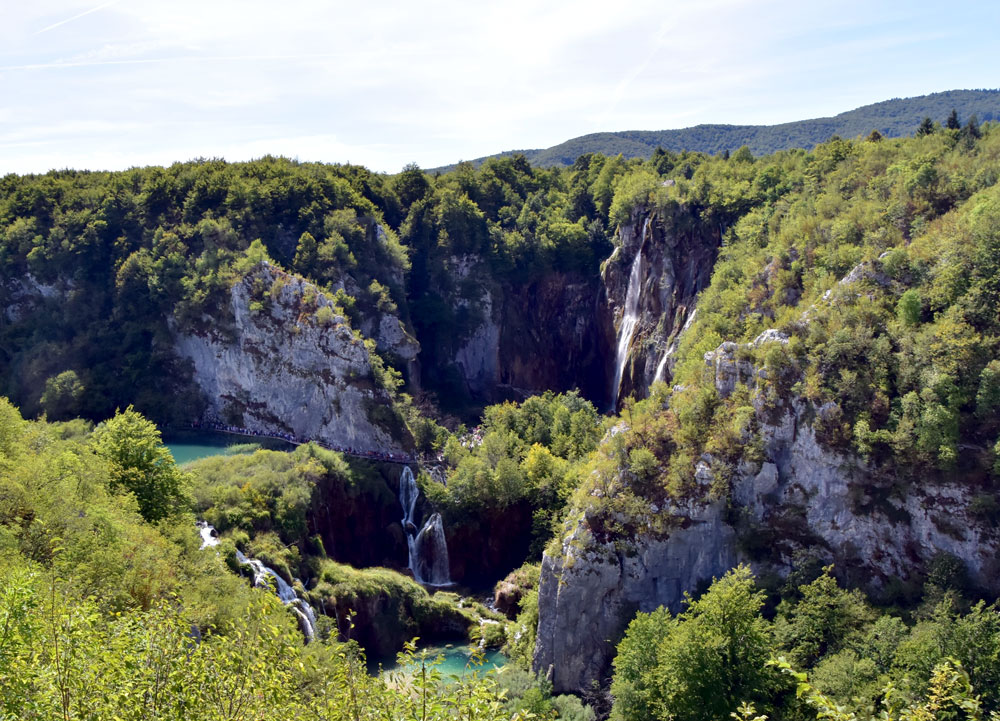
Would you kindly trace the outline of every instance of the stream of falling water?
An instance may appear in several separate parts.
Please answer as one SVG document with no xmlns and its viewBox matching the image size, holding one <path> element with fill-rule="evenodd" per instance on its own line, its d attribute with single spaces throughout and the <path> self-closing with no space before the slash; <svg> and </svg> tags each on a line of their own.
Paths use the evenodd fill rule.
<svg viewBox="0 0 1000 721">
<path fill-rule="evenodd" d="M 612 404 L 617 406 L 625 364 L 628 358 L 630 345 L 639 317 L 639 307 L 642 276 L 642 241 L 646 235 L 649 219 L 648 217 L 644 224 L 638 248 L 631 267 L 622 319 L 618 332 L 618 341 L 616 354 L 615 375 L 612 391 Z"/>
<path fill-rule="evenodd" d="M 407 540 L 408 550 L 408 566 L 417 582 L 429 586 L 442 587 L 451 585 L 449 560 L 442 518 L 438 512 L 432 515 L 418 532 L 415 520 L 416 501 L 420 491 L 409 466 L 404 466 L 399 483 L 399 500 L 404 512 L 402 523 Z"/>
<path fill-rule="evenodd" d="M 296 616 L 307 643 L 315 639 L 316 618 L 313 610 L 308 602 L 298 596 L 295 590 L 280 576 L 272 569 L 256 559 L 250 559 L 237 549 L 236 557 L 241 566 L 246 566 L 250 568 L 254 579 L 254 585 L 260 587 L 270 587 L 272 584 L 279 598 Z M 217 546 L 219 541 L 215 528 L 206 522 L 198 522 L 199 533 L 202 539 L 201 549 Z"/>
</svg>

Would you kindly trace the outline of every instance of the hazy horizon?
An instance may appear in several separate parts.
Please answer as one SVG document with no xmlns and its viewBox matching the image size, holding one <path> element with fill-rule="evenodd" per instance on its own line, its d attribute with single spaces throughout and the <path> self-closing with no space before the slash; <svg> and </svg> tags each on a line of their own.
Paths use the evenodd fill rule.
<svg viewBox="0 0 1000 721">
<path fill-rule="evenodd" d="M 575 4 L 512 2 L 497 10 L 450 2 L 359 7 L 302 0 L 278 7 L 260 2 L 171 3 L 119 0 L 90 3 L 55 1 L 45 7 L 15 6 L 0 33 L 0 173 L 44 172 L 52 168 L 115 169 L 217 156 L 236 161 L 272 154 L 314 161 L 362 164 L 376 171 L 396 172 L 409 161 L 430 168 L 513 149 L 543 148 L 591 132 L 680 128 L 706 123 L 766 125 L 828 116 L 884 100 L 955 89 L 995 87 L 998 78 L 993 42 L 1000 9 L 992 5 L 950 14 L 930 2 L 869 4 L 720 1 L 678 4 L 668 10 L 646 0 L 637 0 L 612 9 L 591 0 Z"/>
</svg>

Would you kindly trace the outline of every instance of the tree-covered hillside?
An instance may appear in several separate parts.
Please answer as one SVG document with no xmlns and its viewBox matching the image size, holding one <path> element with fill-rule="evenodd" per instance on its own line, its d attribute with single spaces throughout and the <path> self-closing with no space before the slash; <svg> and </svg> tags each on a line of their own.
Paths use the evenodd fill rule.
<svg viewBox="0 0 1000 721">
<path fill-rule="evenodd" d="M 970 567 L 956 552 L 925 554 L 914 543 L 893 560 L 898 576 L 875 579 L 874 557 L 826 572 L 826 556 L 840 553 L 808 526 L 809 499 L 773 524 L 751 524 L 735 491 L 737 481 L 762 469 L 768 431 L 791 418 L 789 434 L 814 438 L 811 455 L 829 454 L 851 468 L 851 505 L 836 519 L 838 530 L 888 512 L 890 530 L 911 520 L 903 505 L 930 492 L 950 503 L 924 530 L 961 552 L 969 528 L 994 543 L 1000 497 L 1000 125 L 963 118 L 958 128 L 926 124 L 904 139 L 876 133 L 758 157 L 746 146 L 727 156 L 657 150 L 646 160 L 584 153 L 567 168 L 534 168 L 523 156 L 493 159 L 433 177 L 412 166 L 396 176 L 269 158 L 243 164 L 203 161 L 114 173 L 58 172 L 0 179 L 0 393 L 18 401 L 0 400 L 0 704 L 12 718 L 509 718 L 523 709 L 548 717 L 589 718 L 580 702 L 552 696 L 546 669 L 446 688 L 432 676 L 388 682 L 367 675 L 355 646 L 337 643 L 341 635 L 372 645 L 385 638 L 454 629 L 506 645 L 515 665 L 530 666 L 545 608 L 540 602 L 545 565 L 589 542 L 612 556 L 618 574 L 640 538 L 670 539 L 698 523 L 669 510 L 714 503 L 748 558 L 776 572 L 753 579 L 744 568 L 696 588 L 682 611 L 637 615 L 621 639 L 608 708 L 599 688 L 589 699 L 618 718 L 849 718 L 975 718 L 997 706 L 998 615 L 991 595 L 996 559 Z M 420 339 L 419 369 L 388 356 L 358 381 L 392 392 L 426 467 L 417 480 L 423 503 L 444 515 L 456 569 L 482 586 L 527 561 L 507 582 L 509 627 L 491 610 L 448 594 L 430 594 L 413 580 L 385 569 L 365 569 L 378 546 L 345 550 L 338 526 L 378 533 L 397 548 L 407 546 L 398 497 L 376 468 L 308 444 L 289 454 L 263 450 L 177 469 L 140 411 L 163 421 L 191 421 L 200 400 L 170 344 L 179 327 L 226 335 L 233 327 L 220 299 L 263 261 L 308 279 L 359 337 L 372 318 L 397 318 Z M 582 328 L 606 298 L 601 267 L 621 262 L 621 228 L 660 226 L 664 240 L 709 228 L 722 247 L 674 353 L 669 383 L 655 383 L 606 418 L 598 413 L 605 372 L 588 391 L 529 394 L 514 381 L 558 379 L 569 387 L 587 374 L 563 362 L 565 375 L 539 376 L 537 368 L 562 351 L 563 325 Z M 327 615 L 316 643 L 303 648 L 287 610 L 240 578 L 237 550 L 265 560 Z M 477 411 L 465 370 L 483 326 L 513 341 L 497 344 L 498 386 L 530 397 L 487 407 L 472 431 L 442 410 Z M 220 553 L 198 547 L 194 511 L 221 531 Z M 871 599 L 838 586 L 837 580 L 879 581 Z M 255 313 L 273 301 L 274 285 L 251 288 Z M 393 519 L 364 526 L 361 516 L 378 505 Z M 579 298 L 574 315 L 551 299 Z"/>
<path fill-rule="evenodd" d="M 601 132 L 574 138 L 549 148 L 517 151 L 498 154 L 504 156 L 520 152 L 534 165 L 545 167 L 570 165 L 583 153 L 620 154 L 627 158 L 649 158 L 657 147 L 676 152 L 687 150 L 715 154 L 733 151 L 746 144 L 755 155 L 767 154 L 791 148 L 811 148 L 835 135 L 852 138 L 877 130 L 888 138 L 910 135 L 926 116 L 943 125 L 953 109 L 963 122 L 974 115 L 982 122 L 1000 119 L 1000 90 L 979 90 L 956 90 L 909 98 L 897 98 L 847 111 L 834 116 L 765 126 L 709 124 L 674 130 Z"/>
</svg>

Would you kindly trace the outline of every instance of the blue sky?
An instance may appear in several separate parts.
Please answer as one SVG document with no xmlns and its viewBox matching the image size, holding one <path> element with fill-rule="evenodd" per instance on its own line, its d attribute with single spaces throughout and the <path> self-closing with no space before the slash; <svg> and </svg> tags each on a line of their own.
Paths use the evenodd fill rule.
<svg viewBox="0 0 1000 721">
<path fill-rule="evenodd" d="M 360 163 L 379 171 L 396 172 L 408 161 L 431 167 L 509 149 L 545 147 L 585 133 L 607 130 L 676 128 L 702 123 L 773 123 L 830 115 L 872 102 L 950 89 L 1000 86 L 1000 3 L 709 0 L 690 2 L 641 0 L 553 2 L 543 0 L 366 2 L 222 0 L 40 0 L 32 4 L 6 0 L 0 14 L 0 172 L 43 172 L 52 168 L 114 169 L 208 156 L 239 160 L 271 153 L 315 161 Z"/>
</svg>

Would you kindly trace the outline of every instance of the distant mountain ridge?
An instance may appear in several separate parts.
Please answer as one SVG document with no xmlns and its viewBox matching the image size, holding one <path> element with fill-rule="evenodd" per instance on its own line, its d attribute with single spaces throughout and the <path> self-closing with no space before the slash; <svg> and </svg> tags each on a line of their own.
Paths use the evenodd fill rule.
<svg viewBox="0 0 1000 721">
<path fill-rule="evenodd" d="M 649 158 L 657 146 L 672 151 L 689 150 L 715 154 L 747 145 L 756 157 L 780 150 L 799 147 L 809 149 L 835 135 L 851 138 L 877 129 L 883 136 L 898 137 L 913 134 L 925 116 L 943 124 L 953 108 L 963 124 L 974 114 L 980 122 L 1000 120 L 1000 89 L 946 91 L 910 98 L 895 98 L 844 112 L 832 117 L 810 119 L 773 125 L 743 125 L 703 124 L 687 128 L 655 131 L 626 131 L 594 133 L 571 139 L 550 148 L 506 151 L 471 161 L 476 167 L 490 157 L 503 157 L 523 153 L 531 164 L 539 167 L 568 166 L 584 153 L 599 153 L 609 156 L 621 154 L 628 158 Z M 446 171 L 455 166 L 446 166 L 435 170 Z"/>
</svg>

